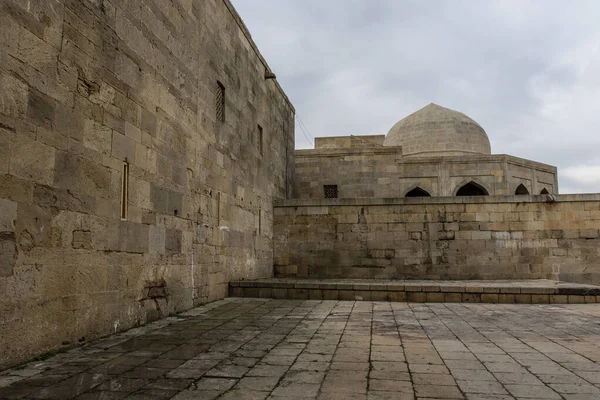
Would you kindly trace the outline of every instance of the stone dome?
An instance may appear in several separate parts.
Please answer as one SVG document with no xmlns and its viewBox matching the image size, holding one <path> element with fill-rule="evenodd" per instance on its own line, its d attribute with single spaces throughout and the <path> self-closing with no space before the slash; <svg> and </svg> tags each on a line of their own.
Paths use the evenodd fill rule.
<svg viewBox="0 0 600 400">
<path fill-rule="evenodd" d="M 491 154 L 490 142 L 483 128 L 476 122 L 462 113 L 431 103 L 396 123 L 389 131 L 384 141 L 384 146 L 402 146 L 402 153 L 406 156 L 422 157 L 441 156 L 457 156 L 475 154 Z"/>
</svg>

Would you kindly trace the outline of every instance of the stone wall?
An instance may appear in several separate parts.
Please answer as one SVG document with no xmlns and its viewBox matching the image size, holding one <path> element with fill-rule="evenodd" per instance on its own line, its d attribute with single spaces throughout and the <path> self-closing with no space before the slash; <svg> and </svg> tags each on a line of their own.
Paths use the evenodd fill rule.
<svg viewBox="0 0 600 400">
<path fill-rule="evenodd" d="M 294 110 L 275 80 L 264 78 L 268 67 L 228 0 L 73 0 L 31 1 L 7 0 L 0 2 L 0 326 L 0 368 L 56 348 L 64 342 L 72 343 L 121 330 L 226 295 L 229 280 L 267 277 L 272 275 L 272 200 L 289 194 L 293 176 Z M 126 218 L 120 218 L 124 168 L 129 168 Z M 217 119 L 218 80 L 225 89 L 223 122 Z"/>
<path fill-rule="evenodd" d="M 588 195 L 416 198 L 384 199 L 293 200 L 282 201 L 275 206 L 274 247 L 275 275 L 279 277 L 329 278 L 430 279 L 559 279 L 574 282 L 600 284 L 600 195 Z"/>
<path fill-rule="evenodd" d="M 513 195 L 520 184 L 524 185 L 531 194 L 539 194 L 544 188 L 550 193 L 558 193 L 556 167 L 507 155 L 481 155 L 421 158 L 403 158 L 401 147 L 385 147 L 364 148 L 323 148 L 312 150 L 299 150 L 295 151 L 296 177 L 294 184 L 294 192 L 299 199 L 324 198 L 323 185 L 338 185 L 339 198 L 369 197 L 373 198 L 393 198 L 402 197 L 417 186 L 425 190 L 432 196 L 454 196 L 458 188 L 467 183 L 473 181 L 485 188 L 491 195 Z M 343 143 L 342 138 L 337 141 Z"/>
<path fill-rule="evenodd" d="M 314 140 L 314 145 L 315 149 L 363 148 L 380 147 L 384 145 L 385 135 L 353 135 L 351 136 L 342 136 L 320 137 L 316 137 Z"/>
</svg>

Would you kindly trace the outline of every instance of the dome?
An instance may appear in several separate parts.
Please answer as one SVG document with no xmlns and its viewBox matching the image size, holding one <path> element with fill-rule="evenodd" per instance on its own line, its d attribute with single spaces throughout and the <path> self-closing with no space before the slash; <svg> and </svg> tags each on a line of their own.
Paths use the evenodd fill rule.
<svg viewBox="0 0 600 400">
<path fill-rule="evenodd" d="M 490 142 L 483 128 L 476 122 L 462 113 L 431 103 L 396 123 L 389 131 L 384 141 L 384 146 L 402 146 L 402 153 L 406 156 L 424 157 L 437 156 L 457 156 L 473 154 L 491 154 Z"/>
</svg>

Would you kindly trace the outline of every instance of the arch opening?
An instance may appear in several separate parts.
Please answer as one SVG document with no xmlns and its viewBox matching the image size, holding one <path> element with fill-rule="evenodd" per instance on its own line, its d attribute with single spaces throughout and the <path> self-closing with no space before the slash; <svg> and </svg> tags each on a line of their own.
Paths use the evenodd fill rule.
<svg viewBox="0 0 600 400">
<path fill-rule="evenodd" d="M 419 187 L 415 187 L 415 188 L 407 192 L 404 197 L 430 197 L 431 195 L 425 190 Z"/>
<path fill-rule="evenodd" d="M 488 191 L 482 186 L 472 181 L 462 186 L 456 193 L 456 196 L 485 196 L 489 195 Z"/>
<path fill-rule="evenodd" d="M 545 188 L 543 188 L 540 193 L 541 194 L 549 194 L 548 190 Z"/>
<path fill-rule="evenodd" d="M 515 195 L 528 195 L 530 194 L 528 190 L 523 184 L 519 184 L 515 192 Z"/>
</svg>

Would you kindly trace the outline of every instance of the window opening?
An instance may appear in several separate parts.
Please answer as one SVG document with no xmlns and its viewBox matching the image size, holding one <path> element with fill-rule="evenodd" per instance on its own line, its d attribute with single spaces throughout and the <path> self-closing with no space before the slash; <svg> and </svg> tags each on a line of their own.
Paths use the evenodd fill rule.
<svg viewBox="0 0 600 400">
<path fill-rule="evenodd" d="M 338 186 L 336 185 L 324 185 L 323 188 L 324 188 L 324 192 L 325 198 L 338 198 Z"/>
<path fill-rule="evenodd" d="M 128 186 L 129 164 L 126 162 L 123 163 L 122 174 L 121 197 L 120 214 L 120 218 L 124 221 L 127 217 L 128 209 Z"/>
<path fill-rule="evenodd" d="M 548 190 L 545 188 L 543 188 L 540 193 L 541 194 L 549 194 Z"/>
<path fill-rule="evenodd" d="M 258 124 L 257 141 L 257 149 L 260 155 L 263 155 L 263 128 L 259 125 Z"/>
<path fill-rule="evenodd" d="M 217 81 L 216 102 L 216 118 L 218 122 L 223 123 L 225 122 L 225 87 L 221 82 Z"/>
<path fill-rule="evenodd" d="M 523 184 L 519 184 L 515 192 L 515 195 L 528 195 L 530 194 L 528 190 Z"/>
<path fill-rule="evenodd" d="M 430 194 L 425 190 L 419 187 L 416 187 L 405 194 L 405 197 L 430 197 Z"/>
<path fill-rule="evenodd" d="M 217 192 L 217 205 L 216 203 L 217 209 L 217 226 L 220 226 L 220 220 L 221 202 L 221 192 Z"/>
<path fill-rule="evenodd" d="M 482 186 L 472 181 L 462 186 L 457 192 L 455 196 L 485 196 L 489 194 L 486 189 Z"/>
<path fill-rule="evenodd" d="M 259 208 L 258 213 L 258 235 L 260 236 L 262 233 L 262 210 L 263 209 Z"/>
</svg>

